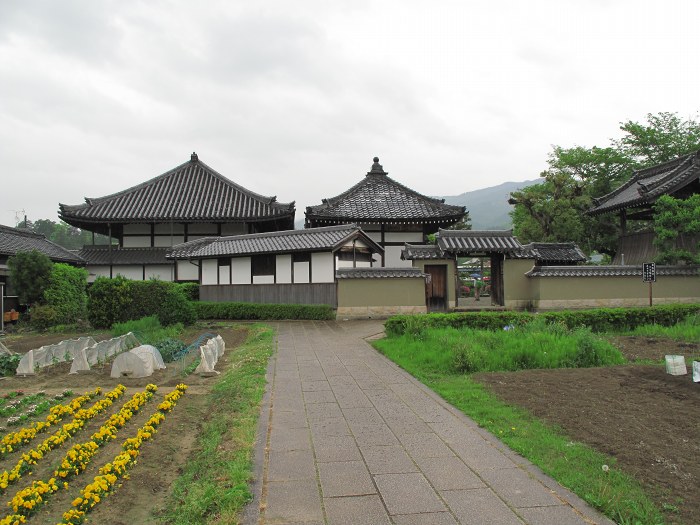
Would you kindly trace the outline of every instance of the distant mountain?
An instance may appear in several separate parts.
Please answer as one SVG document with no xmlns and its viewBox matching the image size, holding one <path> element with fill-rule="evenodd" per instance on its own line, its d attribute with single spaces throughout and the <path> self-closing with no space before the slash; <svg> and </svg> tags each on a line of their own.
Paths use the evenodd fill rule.
<svg viewBox="0 0 700 525">
<path fill-rule="evenodd" d="M 449 204 L 466 206 L 474 230 L 505 229 L 512 229 L 512 223 L 509 214 L 513 207 L 507 202 L 511 192 L 542 182 L 543 178 L 529 181 L 515 182 L 508 182 L 495 186 L 463 193 L 455 196 L 444 196 L 445 203 Z"/>
</svg>

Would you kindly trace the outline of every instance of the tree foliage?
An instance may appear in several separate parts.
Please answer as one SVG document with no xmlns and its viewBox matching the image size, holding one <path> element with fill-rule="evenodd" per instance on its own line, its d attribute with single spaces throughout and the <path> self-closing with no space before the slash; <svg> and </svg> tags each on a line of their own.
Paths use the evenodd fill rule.
<svg viewBox="0 0 700 525">
<path fill-rule="evenodd" d="M 46 255 L 36 250 L 26 252 L 19 252 L 8 258 L 7 264 L 10 271 L 10 277 L 13 286 L 17 292 L 20 304 L 31 304 L 41 301 L 44 291 L 49 284 L 53 263 Z"/>
<path fill-rule="evenodd" d="M 91 232 L 74 227 L 62 221 L 57 222 L 47 219 L 40 219 L 35 221 L 24 220 L 17 226 L 45 236 L 49 240 L 67 249 L 74 250 L 80 249 L 85 245 L 93 245 L 93 236 Z M 97 234 L 94 241 L 95 244 L 108 244 L 108 237 L 103 235 Z"/>
<path fill-rule="evenodd" d="M 515 233 L 522 242 L 575 242 L 586 252 L 596 251 L 614 256 L 617 240 L 616 217 L 609 214 L 595 217 L 588 216 L 586 212 L 593 207 L 594 199 L 604 196 L 629 179 L 635 170 L 667 161 L 700 148 L 700 124 L 693 119 L 683 120 L 674 113 L 647 114 L 647 123 L 628 121 L 620 124 L 623 137 L 611 140 L 609 146 L 588 148 L 581 146 L 566 148 L 555 145 L 547 160 L 548 169 L 541 173 L 544 182 L 512 193 L 509 202 L 515 206 L 511 213 Z"/>
<path fill-rule="evenodd" d="M 654 208 L 654 224 L 655 238 L 654 243 L 659 251 L 657 262 L 668 264 L 686 263 L 691 264 L 700 264 L 700 194 L 696 194 L 686 199 L 677 199 L 667 195 L 661 196 L 656 202 Z"/>
<path fill-rule="evenodd" d="M 57 263 L 53 265 L 49 283 L 43 294 L 45 304 L 55 310 L 56 314 L 55 323 L 60 324 L 72 324 L 80 320 L 86 319 L 87 309 L 87 279 L 88 273 L 86 269 L 74 267 L 67 264 Z"/>
</svg>

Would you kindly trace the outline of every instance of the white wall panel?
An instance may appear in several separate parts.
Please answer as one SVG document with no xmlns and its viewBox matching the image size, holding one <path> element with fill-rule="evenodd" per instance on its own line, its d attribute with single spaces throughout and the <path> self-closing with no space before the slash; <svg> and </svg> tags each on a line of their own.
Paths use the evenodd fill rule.
<svg viewBox="0 0 700 525">
<path fill-rule="evenodd" d="M 385 242 L 400 242 L 419 243 L 423 242 L 423 235 L 421 230 L 416 232 L 385 232 Z"/>
<path fill-rule="evenodd" d="M 121 275 L 127 279 L 136 280 L 143 280 L 143 267 L 141 266 L 117 265 L 113 265 L 113 276 Z"/>
<path fill-rule="evenodd" d="M 193 264 L 188 261 L 177 261 L 177 275 L 179 280 L 199 280 L 199 268 L 197 265 Z"/>
<path fill-rule="evenodd" d="M 151 234 L 151 224 L 141 224 L 125 224 L 123 227 L 123 235 L 134 234 Z"/>
<path fill-rule="evenodd" d="M 293 271 L 294 273 L 293 277 L 294 283 L 305 284 L 310 282 L 309 276 L 310 266 L 309 262 L 293 262 Z"/>
<path fill-rule="evenodd" d="M 262 275 L 258 276 L 253 276 L 253 284 L 274 284 L 275 280 L 274 275 Z"/>
<path fill-rule="evenodd" d="M 184 235 L 172 235 L 174 236 L 166 235 L 168 236 L 163 235 L 159 236 L 158 235 L 154 237 L 154 247 L 169 247 L 174 245 L 179 244 L 184 242 Z"/>
<path fill-rule="evenodd" d="M 384 267 L 412 267 L 412 261 L 408 260 L 402 260 L 401 257 L 402 246 L 385 246 L 385 260 Z"/>
<path fill-rule="evenodd" d="M 292 256 L 289 254 L 282 255 L 276 255 L 276 279 L 277 283 L 292 283 Z"/>
<path fill-rule="evenodd" d="M 232 259 L 232 271 L 233 273 L 232 284 L 251 284 L 251 257 L 237 257 Z"/>
<path fill-rule="evenodd" d="M 219 284 L 223 285 L 227 285 L 231 284 L 231 266 L 219 266 L 218 270 L 219 272 Z"/>
<path fill-rule="evenodd" d="M 173 274 L 174 272 L 174 266 L 166 265 L 146 265 L 145 275 L 146 279 L 156 278 L 165 281 L 172 281 L 174 278 Z"/>
<path fill-rule="evenodd" d="M 123 248 L 142 248 L 151 246 L 151 236 L 123 236 Z"/>
<path fill-rule="evenodd" d="M 311 260 L 312 283 L 325 283 L 334 282 L 334 255 L 330 252 L 321 252 L 317 253 L 311 253 Z"/>
<path fill-rule="evenodd" d="M 201 261 L 202 269 L 202 285 L 214 285 L 218 284 L 218 261 L 215 259 L 206 259 Z"/>
<path fill-rule="evenodd" d="M 110 277 L 110 271 L 109 266 L 91 266 L 87 266 L 88 276 L 88 282 L 94 282 L 97 277 Z"/>
</svg>

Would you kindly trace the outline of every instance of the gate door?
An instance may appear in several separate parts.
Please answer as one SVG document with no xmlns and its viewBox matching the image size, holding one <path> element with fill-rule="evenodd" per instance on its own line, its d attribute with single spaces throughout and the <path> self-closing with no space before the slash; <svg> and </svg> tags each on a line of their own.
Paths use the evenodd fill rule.
<svg viewBox="0 0 700 525">
<path fill-rule="evenodd" d="M 426 286 L 426 304 L 428 311 L 447 311 L 447 265 L 426 265 L 424 270 L 430 277 L 429 281 Z"/>
</svg>

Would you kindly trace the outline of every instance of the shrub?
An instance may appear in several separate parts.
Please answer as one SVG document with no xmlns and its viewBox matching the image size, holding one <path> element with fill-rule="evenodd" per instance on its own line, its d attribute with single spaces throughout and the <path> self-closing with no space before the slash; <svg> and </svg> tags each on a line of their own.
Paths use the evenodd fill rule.
<svg viewBox="0 0 700 525">
<path fill-rule="evenodd" d="M 335 319 L 334 309 L 328 305 L 271 304 L 244 303 L 234 302 L 195 302 L 194 305 L 198 319 L 253 320 L 326 320 Z"/>
<path fill-rule="evenodd" d="M 193 282 L 186 282 L 184 283 L 177 283 L 177 285 L 183 292 L 188 299 L 192 301 L 199 301 L 199 283 Z"/>
<path fill-rule="evenodd" d="M 58 324 L 59 315 L 57 311 L 54 307 L 46 305 L 36 305 L 30 309 L 30 323 L 33 328 L 40 330 L 45 330 L 53 326 Z"/>
<path fill-rule="evenodd" d="M 21 355 L 14 354 L 10 355 L 6 354 L 0 354 L 0 376 L 11 376 L 16 374 L 16 370 L 21 359 Z"/>
<path fill-rule="evenodd" d="M 120 336 L 130 332 L 134 333 L 141 344 L 147 344 L 155 346 L 163 340 L 177 338 L 183 330 L 183 325 L 180 323 L 173 324 L 164 328 L 156 316 L 149 316 L 136 320 L 132 320 L 121 323 L 116 323 L 112 326 L 111 331 L 113 337 Z"/>
<path fill-rule="evenodd" d="M 115 323 L 126 321 L 129 319 L 129 309 L 131 301 L 129 286 L 130 281 L 119 275 L 114 278 L 98 277 L 88 290 L 88 318 L 91 324 L 96 328 L 109 328 Z"/>
<path fill-rule="evenodd" d="M 8 258 L 7 265 L 9 269 L 11 282 L 17 291 L 20 304 L 31 304 L 40 301 L 49 282 L 53 263 L 46 255 L 36 250 L 26 252 L 19 252 Z"/>
<path fill-rule="evenodd" d="M 77 268 L 66 264 L 58 263 L 53 265 L 48 286 L 44 291 L 43 295 L 46 305 L 54 308 L 56 313 L 56 323 L 63 324 L 70 324 L 86 318 L 87 308 L 87 295 L 86 291 L 88 271 L 83 268 Z"/>
</svg>

